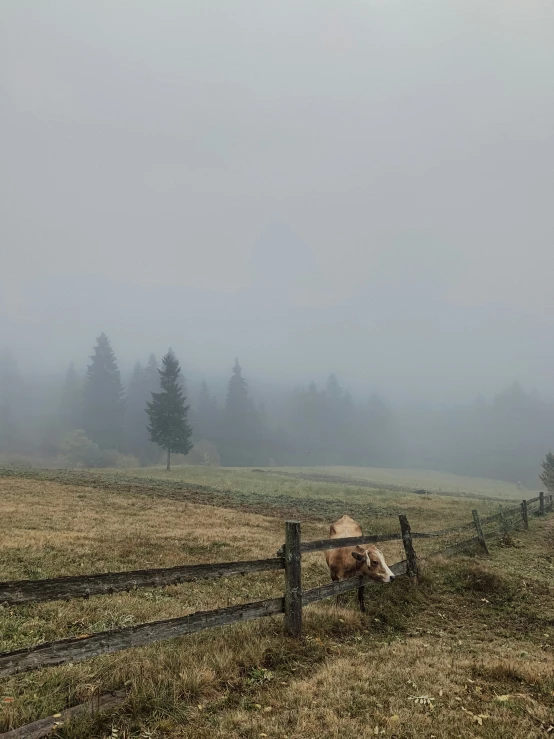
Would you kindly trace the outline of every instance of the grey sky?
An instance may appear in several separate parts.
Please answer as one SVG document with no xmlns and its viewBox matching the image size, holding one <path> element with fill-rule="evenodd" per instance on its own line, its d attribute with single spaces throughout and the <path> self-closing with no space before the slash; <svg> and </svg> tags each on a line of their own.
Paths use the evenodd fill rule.
<svg viewBox="0 0 554 739">
<path fill-rule="evenodd" d="M 549 0 L 410 1 L 298 0 L 63 1 L 5 0 L 0 4 L 1 249 L 0 344 L 9 343 L 25 363 L 38 352 L 47 367 L 70 360 L 84 362 L 97 333 L 107 331 L 123 364 L 172 344 L 188 368 L 226 373 L 237 353 L 251 375 L 302 380 L 334 371 L 357 388 L 466 394 L 496 389 L 517 377 L 549 395 L 553 375 L 554 255 L 554 4 Z"/>
</svg>

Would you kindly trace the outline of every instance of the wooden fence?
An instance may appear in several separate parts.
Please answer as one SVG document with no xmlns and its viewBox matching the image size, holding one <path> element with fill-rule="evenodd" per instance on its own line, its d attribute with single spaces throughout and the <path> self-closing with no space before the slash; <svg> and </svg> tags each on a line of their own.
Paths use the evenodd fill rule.
<svg viewBox="0 0 554 739">
<path fill-rule="evenodd" d="M 419 573 L 419 564 L 413 544 L 414 539 L 432 539 L 455 535 L 472 527 L 477 535 L 435 553 L 447 555 L 466 550 L 476 545 L 488 552 L 486 540 L 503 535 L 507 530 L 521 526 L 527 529 L 529 514 L 545 515 L 546 510 L 553 511 L 553 498 L 542 493 L 537 497 L 482 520 L 474 510 L 472 522 L 448 529 L 426 533 L 412 533 L 406 515 L 399 516 L 400 533 L 302 542 L 300 523 L 288 521 L 285 526 L 285 543 L 274 558 L 251 561 L 234 562 L 65 577 L 35 581 L 23 580 L 0 583 L 0 605 L 12 607 L 48 601 L 75 599 L 148 587 L 158 587 L 174 584 L 264 571 L 285 570 L 285 596 L 192 614 L 178 618 L 154 622 L 51 642 L 0 654 L 0 679 L 22 672 L 84 660 L 134 647 L 143 646 L 212 628 L 283 613 L 285 633 L 298 639 L 302 632 L 302 608 L 310 604 L 351 590 L 363 588 L 367 581 L 362 577 L 355 577 L 306 590 L 302 590 L 302 554 L 349 546 L 399 540 L 403 543 L 406 559 L 390 566 L 393 573 L 416 579 Z"/>
</svg>

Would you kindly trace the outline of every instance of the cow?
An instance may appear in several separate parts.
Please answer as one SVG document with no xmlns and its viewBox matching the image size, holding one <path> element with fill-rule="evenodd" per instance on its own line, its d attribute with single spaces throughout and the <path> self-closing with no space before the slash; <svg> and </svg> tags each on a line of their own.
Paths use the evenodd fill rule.
<svg viewBox="0 0 554 739">
<path fill-rule="evenodd" d="M 332 581 L 338 581 L 361 575 L 373 580 L 383 583 L 391 583 L 394 579 L 394 574 L 387 565 L 382 552 L 373 545 L 359 545 L 324 551 L 326 560 L 329 567 Z M 362 536 L 361 526 L 348 515 L 344 516 L 330 526 L 330 539 Z M 358 588 L 358 598 L 361 612 L 365 613 L 364 594 L 364 585 Z"/>
</svg>

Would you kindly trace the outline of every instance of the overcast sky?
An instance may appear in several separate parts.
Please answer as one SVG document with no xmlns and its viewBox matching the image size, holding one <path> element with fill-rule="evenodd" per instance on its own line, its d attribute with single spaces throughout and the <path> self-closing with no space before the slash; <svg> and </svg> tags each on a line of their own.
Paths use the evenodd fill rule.
<svg viewBox="0 0 554 739">
<path fill-rule="evenodd" d="M 554 3 L 550 0 L 156 0 L 2 0 L 0 7 L 0 345 L 10 345 L 25 366 L 32 358 L 50 368 L 73 359 L 84 366 L 96 334 L 106 330 L 122 364 L 172 345 L 190 371 L 228 372 L 237 353 L 250 376 L 291 380 L 337 374 L 356 388 L 428 394 L 490 392 L 516 379 L 554 396 Z"/>
</svg>

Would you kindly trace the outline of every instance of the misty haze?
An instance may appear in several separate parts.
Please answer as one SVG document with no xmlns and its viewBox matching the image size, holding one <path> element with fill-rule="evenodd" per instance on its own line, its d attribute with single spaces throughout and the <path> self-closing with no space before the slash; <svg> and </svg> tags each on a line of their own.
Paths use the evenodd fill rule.
<svg viewBox="0 0 554 739">
<path fill-rule="evenodd" d="M 2 214 L 1 313 L 3 436 L 11 413 L 18 433 L 1 452 L 49 455 L 40 446 L 58 424 L 63 377 L 71 361 L 82 381 L 95 338 L 104 331 L 111 340 L 128 395 L 133 364 L 173 348 L 181 362 L 194 415 L 200 413 L 200 383 L 205 379 L 221 411 L 234 358 L 239 357 L 255 406 L 263 406 L 264 448 L 243 458 L 255 464 L 361 464 L 434 468 L 536 483 L 540 461 L 554 440 L 552 311 L 554 152 L 552 129 L 554 117 L 552 24 L 552 6 L 539 3 L 400 4 L 307 2 L 167 3 L 164 13 L 151 3 L 78 6 L 55 1 L 39 9 L 28 2 L 4 2 L 1 36 Z M 302 400 L 316 382 L 320 417 L 303 419 Z M 207 434 L 207 419 L 197 417 L 194 440 Z M 129 439 L 121 439 L 121 451 L 137 453 Z M 335 374 L 340 384 L 329 393 L 328 376 Z"/>
</svg>

